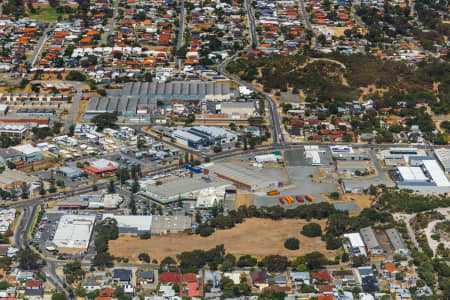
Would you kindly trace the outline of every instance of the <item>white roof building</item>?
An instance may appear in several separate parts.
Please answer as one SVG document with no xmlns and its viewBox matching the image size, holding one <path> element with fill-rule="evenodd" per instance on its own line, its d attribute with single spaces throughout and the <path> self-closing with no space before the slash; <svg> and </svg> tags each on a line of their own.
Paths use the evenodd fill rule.
<svg viewBox="0 0 450 300">
<path fill-rule="evenodd" d="M 88 247 L 95 223 L 95 215 L 79 215 L 70 214 L 66 215 L 63 215 L 60 220 L 56 231 L 54 237 L 53 243 L 59 248 L 60 252 L 63 250 L 60 248 L 68 248 L 77 249 L 84 252 Z"/>
<path fill-rule="evenodd" d="M 424 166 L 437 186 L 440 187 L 450 187 L 450 183 L 447 177 L 440 167 L 436 160 L 426 160 L 424 161 L 423 162 Z"/>
<path fill-rule="evenodd" d="M 220 186 L 216 187 L 210 187 L 199 191 L 199 193 L 197 197 L 196 206 L 196 207 L 209 208 L 219 204 L 219 202 L 224 200 L 226 186 Z"/>
<path fill-rule="evenodd" d="M 367 254 L 365 249 L 365 245 L 360 234 L 361 233 L 346 233 L 348 234 L 344 234 L 344 237 L 349 240 L 350 244 L 351 248 L 352 246 L 352 251 L 355 256 L 363 255 L 366 256 Z"/>
<path fill-rule="evenodd" d="M 400 174 L 404 181 L 409 182 L 424 182 L 428 180 L 424 173 L 420 167 L 398 167 Z"/>
<path fill-rule="evenodd" d="M 116 220 L 120 235 L 121 234 L 140 234 L 146 232 L 150 232 L 152 223 L 152 216 L 147 216 L 125 215 L 103 214 L 103 220 L 107 218 L 111 218 Z"/>
</svg>

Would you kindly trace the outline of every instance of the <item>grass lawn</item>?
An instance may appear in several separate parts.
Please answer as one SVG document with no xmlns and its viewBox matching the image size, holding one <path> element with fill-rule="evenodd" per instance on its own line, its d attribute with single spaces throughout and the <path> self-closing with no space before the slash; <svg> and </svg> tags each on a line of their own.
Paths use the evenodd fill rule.
<svg viewBox="0 0 450 300">
<path fill-rule="evenodd" d="M 38 21 L 43 22 L 53 22 L 57 21 L 59 16 L 63 17 L 64 18 L 69 15 L 68 14 L 62 13 L 58 13 L 56 12 L 56 8 L 50 7 L 37 7 L 36 9 L 37 13 L 35 14 L 29 14 L 29 17 Z"/>
</svg>

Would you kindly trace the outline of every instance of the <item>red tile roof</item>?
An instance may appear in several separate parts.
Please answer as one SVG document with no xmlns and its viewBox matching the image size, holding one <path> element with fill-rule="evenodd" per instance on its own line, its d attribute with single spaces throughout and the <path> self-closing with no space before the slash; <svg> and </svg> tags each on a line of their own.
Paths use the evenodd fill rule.
<svg viewBox="0 0 450 300">
<path fill-rule="evenodd" d="M 183 274 L 183 281 L 186 282 L 193 282 L 197 280 L 197 275 L 194 273 L 185 273 L 187 274 Z"/>
<path fill-rule="evenodd" d="M 178 283 L 180 280 L 180 275 L 174 272 L 164 272 L 166 273 L 161 273 L 159 276 L 159 280 L 160 282 L 173 283 Z"/>
<path fill-rule="evenodd" d="M 196 282 L 190 282 L 186 284 L 188 285 L 187 286 L 188 292 L 187 290 L 187 295 L 189 298 L 194 297 L 200 297 L 202 296 L 202 292 L 199 288 L 199 284 Z"/>
<path fill-rule="evenodd" d="M 312 278 L 323 281 L 331 281 L 331 276 L 328 271 L 321 271 L 319 272 L 312 272 L 311 277 L 312 275 Z"/>
<path fill-rule="evenodd" d="M 39 280 L 30 280 L 25 282 L 25 286 L 28 288 L 40 287 L 42 286 L 42 282 Z"/>
</svg>

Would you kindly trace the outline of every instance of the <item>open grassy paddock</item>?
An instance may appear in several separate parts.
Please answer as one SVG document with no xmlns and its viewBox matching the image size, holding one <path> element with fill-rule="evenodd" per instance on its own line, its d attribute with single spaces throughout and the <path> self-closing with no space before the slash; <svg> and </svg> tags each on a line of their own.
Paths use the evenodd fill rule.
<svg viewBox="0 0 450 300">
<path fill-rule="evenodd" d="M 138 262 L 138 255 L 141 253 L 148 253 L 151 258 L 159 261 L 167 256 L 174 257 L 181 252 L 199 249 L 207 250 L 212 248 L 219 244 L 224 244 L 227 253 L 231 253 L 237 256 L 249 254 L 259 257 L 275 254 L 284 255 L 290 257 L 294 257 L 314 251 L 319 251 L 327 255 L 330 259 L 334 258 L 336 252 L 331 250 L 326 250 L 325 242 L 320 239 L 320 237 L 310 238 L 304 236 L 300 234 L 302 227 L 309 221 L 297 219 L 287 219 L 276 221 L 265 219 L 252 218 L 246 220 L 241 224 L 237 224 L 234 228 L 226 230 L 218 230 L 210 236 L 205 238 L 198 235 L 187 235 L 181 234 L 161 236 L 153 236 L 147 240 L 142 240 L 138 237 L 130 236 L 121 236 L 116 240 L 110 241 L 109 246 L 111 254 L 118 257 L 125 257 L 134 262 Z M 283 247 L 285 240 L 291 237 L 297 237 L 300 241 L 300 250 L 289 250 Z M 326 220 L 311 220 L 321 224 L 323 231 L 326 224 Z"/>
</svg>

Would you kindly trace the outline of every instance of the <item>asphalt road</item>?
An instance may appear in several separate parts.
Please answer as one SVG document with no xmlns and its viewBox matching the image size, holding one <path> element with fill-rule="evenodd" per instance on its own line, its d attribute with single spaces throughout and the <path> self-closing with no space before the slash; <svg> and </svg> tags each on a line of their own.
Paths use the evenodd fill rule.
<svg viewBox="0 0 450 300">
<path fill-rule="evenodd" d="M 252 9 L 251 2 L 250 0 L 246 0 L 245 2 L 248 15 L 249 22 L 250 28 L 250 33 L 252 41 L 252 47 L 255 48 L 258 46 L 258 40 L 256 32 L 255 18 Z"/>
<path fill-rule="evenodd" d="M 52 25 L 48 25 L 48 27 L 44 30 L 43 34 L 38 42 L 38 43 L 32 55 L 31 55 L 29 63 L 31 68 L 34 64 L 35 64 L 40 54 L 40 53 L 48 38 L 48 34 L 51 29 L 52 31 L 53 26 Z"/>
<path fill-rule="evenodd" d="M 118 14 L 119 0 L 117 0 L 114 2 L 113 11 L 113 16 L 109 25 L 107 28 L 106 32 L 104 32 L 101 42 L 101 44 L 105 44 L 107 40 L 107 37 L 114 32 L 115 27 L 116 23 L 116 18 L 117 20 Z"/>
<path fill-rule="evenodd" d="M 76 113 L 78 109 L 79 103 L 81 99 L 82 95 L 82 91 L 78 86 L 76 89 L 76 94 L 72 97 L 72 101 L 71 106 L 69 110 L 69 112 L 64 123 L 64 133 L 68 133 L 71 126 L 74 125 L 74 118 Z"/>
<path fill-rule="evenodd" d="M 310 22 L 309 19 L 305 6 L 304 1 L 302 0 L 298 0 L 300 5 L 301 11 L 302 9 L 302 14 L 306 28 L 312 32 L 313 33 L 314 43 L 313 48 L 318 48 L 318 40 L 315 33 L 314 32 Z"/>
<path fill-rule="evenodd" d="M 185 8 L 185 4 L 184 0 L 181 0 L 180 10 L 180 14 L 179 27 L 177 41 L 176 50 L 179 50 L 183 44 L 184 30 L 184 20 Z M 179 68 L 181 59 L 177 56 L 176 58 L 175 65 L 176 68 Z"/>
</svg>

